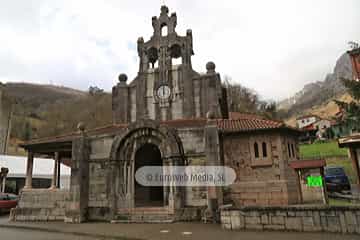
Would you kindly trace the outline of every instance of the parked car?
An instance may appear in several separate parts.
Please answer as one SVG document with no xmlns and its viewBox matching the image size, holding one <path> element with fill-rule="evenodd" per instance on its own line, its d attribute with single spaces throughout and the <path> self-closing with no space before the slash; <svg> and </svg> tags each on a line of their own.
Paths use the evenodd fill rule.
<svg viewBox="0 0 360 240">
<path fill-rule="evenodd" d="M 332 192 L 350 191 L 351 190 L 351 186 L 348 177 L 345 172 L 343 168 L 344 167 L 325 167 L 325 184 L 326 182 L 327 191 Z"/>
<path fill-rule="evenodd" d="M 10 209 L 16 207 L 18 200 L 18 199 L 17 195 L 5 193 L 0 193 L 0 214 L 2 213 L 6 213 L 10 211 Z"/>
</svg>

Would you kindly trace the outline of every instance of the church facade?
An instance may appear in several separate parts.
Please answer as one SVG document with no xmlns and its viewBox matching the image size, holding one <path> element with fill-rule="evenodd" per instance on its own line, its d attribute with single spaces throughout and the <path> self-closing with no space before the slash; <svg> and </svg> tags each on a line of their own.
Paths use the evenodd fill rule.
<svg viewBox="0 0 360 240">
<path fill-rule="evenodd" d="M 246 114 L 229 113 L 227 108 L 226 91 L 222 86 L 220 77 L 213 62 L 206 63 L 206 73 L 201 74 L 192 69 L 191 58 L 194 53 L 192 31 L 187 29 L 185 37 L 176 33 L 177 17 L 175 13 L 169 14 L 169 8 L 162 6 L 160 16 L 152 18 L 153 35 L 146 43 L 142 37 L 138 39 L 139 72 L 136 78 L 128 84 L 126 74 L 119 75 L 119 81 L 112 91 L 113 125 L 87 130 L 83 124 L 79 124 L 78 131 L 70 134 L 50 138 L 30 140 L 22 145 L 28 152 L 27 174 L 26 185 L 21 193 L 18 207 L 12 210 L 11 215 L 12 220 L 63 220 L 67 222 L 81 222 L 92 220 L 139 222 L 169 222 L 185 220 L 199 220 L 205 218 L 214 218 L 218 209 L 227 204 L 238 206 L 283 205 L 296 204 L 301 201 L 300 184 L 297 174 L 288 164 L 299 159 L 299 153 L 297 141 L 298 130 L 288 127 L 284 123 Z M 141 186 L 135 179 L 135 172 L 143 166 L 230 166 L 236 173 L 236 181 L 228 187 Z M 32 189 L 32 176 L 33 160 L 35 155 L 46 155 L 55 159 L 53 184 L 51 189 Z M 71 180 L 70 189 L 58 189 L 59 163 L 65 164 L 71 167 Z"/>
</svg>

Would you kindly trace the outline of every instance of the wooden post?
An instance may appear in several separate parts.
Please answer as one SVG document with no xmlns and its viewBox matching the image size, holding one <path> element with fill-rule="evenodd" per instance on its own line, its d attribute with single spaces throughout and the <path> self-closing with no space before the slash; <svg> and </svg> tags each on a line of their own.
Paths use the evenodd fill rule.
<svg viewBox="0 0 360 240">
<path fill-rule="evenodd" d="M 27 189 L 31 189 L 32 187 L 32 181 L 33 167 L 34 153 L 30 151 L 28 153 L 27 163 L 26 176 L 26 180 L 24 188 Z"/>
<path fill-rule="evenodd" d="M 359 160 L 356 151 L 356 147 L 351 148 L 350 146 L 349 150 L 350 156 L 352 163 L 352 165 L 354 169 L 356 174 L 355 185 L 356 191 L 354 192 L 360 192 L 360 171 Z"/>
<path fill-rule="evenodd" d="M 303 202 L 302 188 L 301 179 L 301 170 L 299 169 L 297 170 L 298 180 L 298 186 L 299 196 L 300 204 L 304 203 Z"/>
<path fill-rule="evenodd" d="M 356 184 L 360 185 L 360 165 L 359 167 L 357 156 L 356 149 L 355 147 L 353 148 L 349 148 L 350 156 L 352 163 L 354 169 L 356 174 Z"/>
<path fill-rule="evenodd" d="M 324 203 L 327 204 L 329 203 L 328 196 L 327 192 L 325 178 L 324 173 L 324 169 L 322 166 L 320 169 L 321 179 L 322 177 L 323 189 L 324 199 Z"/>
</svg>

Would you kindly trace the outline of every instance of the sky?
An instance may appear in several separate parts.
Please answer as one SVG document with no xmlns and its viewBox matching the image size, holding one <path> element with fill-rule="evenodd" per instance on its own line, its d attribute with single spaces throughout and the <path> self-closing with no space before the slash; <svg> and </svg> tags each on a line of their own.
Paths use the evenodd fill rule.
<svg viewBox="0 0 360 240">
<path fill-rule="evenodd" d="M 360 0 L 226 0 L 222 1 L 208 0 L 74 0 L 0 0 L 0 82 L 27 82 L 59 85 L 83 90 L 87 90 L 90 86 L 97 86 L 108 91 L 117 83 L 117 76 L 121 73 L 126 73 L 131 81 L 138 73 L 138 63 L 136 41 L 141 36 L 148 41 L 153 33 L 151 18 L 160 14 L 160 6 L 165 2 L 171 12 L 176 12 L 178 17 L 177 34 L 185 35 L 187 29 L 192 29 L 194 45 L 193 68 L 199 72 L 205 72 L 205 66 L 208 61 L 216 62 L 216 71 L 222 75 L 231 77 L 232 81 L 255 90 L 265 99 L 280 100 L 291 96 L 307 83 L 324 80 L 326 74 L 332 72 L 337 59 L 347 50 L 349 41 L 360 41 Z"/>
</svg>

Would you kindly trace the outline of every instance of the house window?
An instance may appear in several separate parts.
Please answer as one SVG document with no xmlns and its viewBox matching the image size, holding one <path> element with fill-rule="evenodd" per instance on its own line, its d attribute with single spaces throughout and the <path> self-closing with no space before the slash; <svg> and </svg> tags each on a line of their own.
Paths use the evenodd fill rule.
<svg viewBox="0 0 360 240">
<path fill-rule="evenodd" d="M 259 148 L 257 142 L 254 143 L 254 148 L 255 158 L 259 158 Z"/>
<path fill-rule="evenodd" d="M 263 142 L 262 145 L 263 157 L 266 158 L 267 156 L 267 147 L 265 142 Z"/>
<path fill-rule="evenodd" d="M 288 155 L 290 159 L 291 156 L 290 143 L 288 143 Z"/>
<path fill-rule="evenodd" d="M 291 147 L 292 157 L 295 157 L 294 144 L 291 144 Z"/>
</svg>

